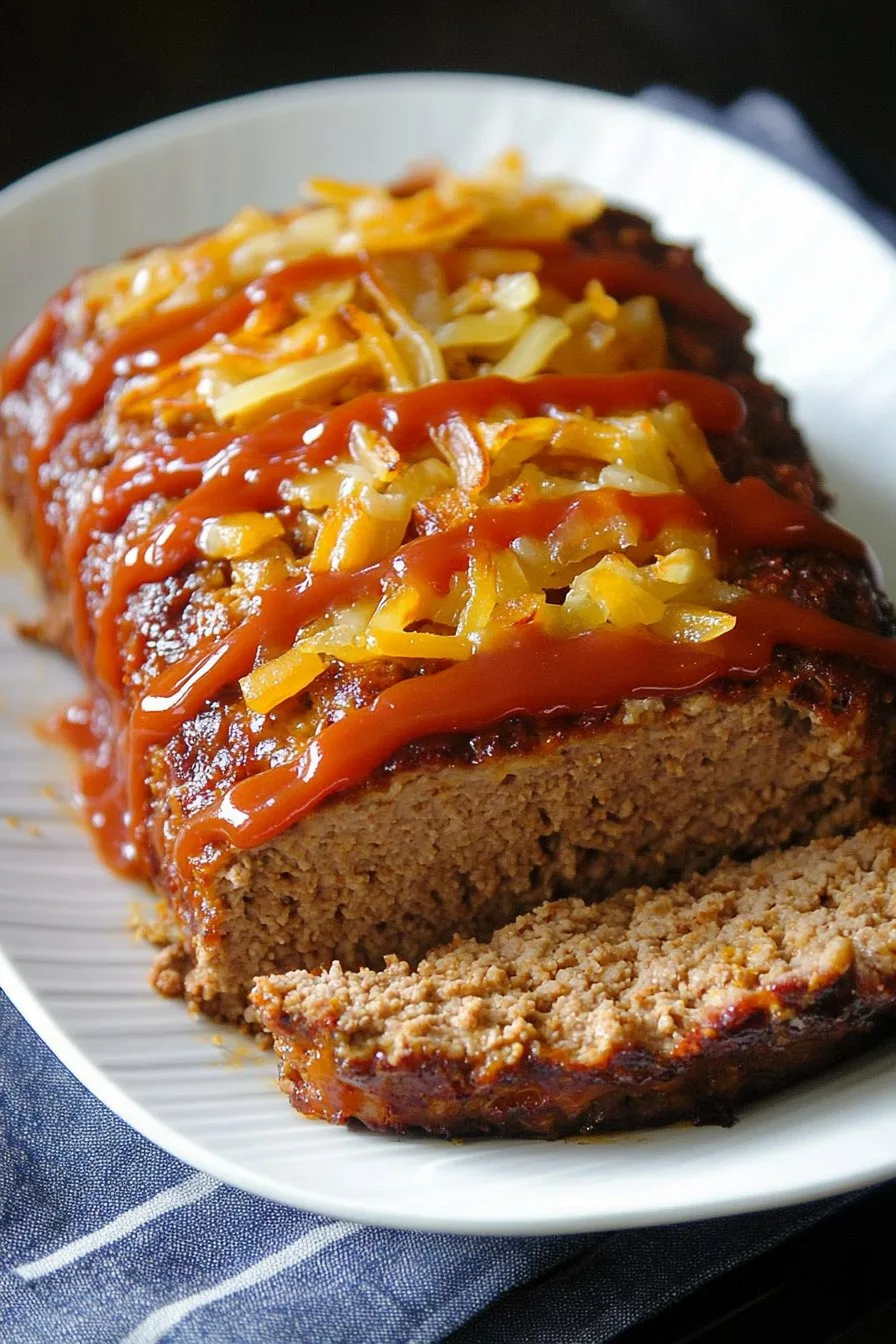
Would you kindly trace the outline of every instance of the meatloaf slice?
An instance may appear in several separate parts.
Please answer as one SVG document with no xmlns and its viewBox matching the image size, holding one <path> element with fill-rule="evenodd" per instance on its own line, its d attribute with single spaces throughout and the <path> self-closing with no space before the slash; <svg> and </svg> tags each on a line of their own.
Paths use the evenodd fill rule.
<svg viewBox="0 0 896 1344">
<path fill-rule="evenodd" d="M 215 1015 L 239 1018 L 253 977 L 261 971 L 319 967 L 336 957 L 347 967 L 378 965 L 392 951 L 413 962 L 454 932 L 485 936 L 521 911 L 570 890 L 594 900 L 631 883 L 654 883 L 710 866 L 731 850 L 745 853 L 860 826 L 887 786 L 879 755 L 868 747 L 876 732 L 868 711 L 829 715 L 767 691 L 734 699 L 701 693 L 672 706 L 656 701 L 630 702 L 610 724 L 533 730 L 477 761 L 439 761 L 400 771 L 320 809 L 266 847 L 236 855 L 216 879 L 213 894 L 194 921 L 192 962 L 182 982 L 172 975 L 171 956 L 162 957 L 158 986 L 186 994 Z"/>
<path fill-rule="evenodd" d="M 81 757 L 85 812 L 106 858 L 152 883 L 167 902 L 172 943 L 157 966 L 156 985 L 224 1018 L 242 1020 L 253 976 L 324 964 L 379 965 L 388 953 L 413 961 L 454 934 L 484 936 L 519 913 L 572 890 L 594 900 L 633 883 L 673 881 L 723 857 L 858 827 L 888 806 L 893 752 L 894 616 L 859 545 L 821 516 L 829 499 L 781 395 L 753 377 L 744 317 L 705 280 L 689 249 L 658 242 L 645 221 L 574 194 L 527 190 L 502 168 L 490 185 L 447 180 L 415 201 L 374 192 L 361 210 L 344 204 L 269 217 L 251 209 L 206 237 L 78 275 L 12 347 L 0 370 L 0 487 L 43 577 L 49 606 L 41 634 L 78 658 L 89 694 L 59 726 Z"/>
<path fill-rule="evenodd" d="M 483 1133 L 551 1136 L 672 1121 L 728 1117 L 731 1107 L 847 1054 L 892 1017 L 896 1000 L 896 829 L 881 823 L 846 839 L 822 839 L 741 864 L 730 862 L 665 890 L 629 889 L 595 907 L 573 897 L 545 904 L 496 932 L 487 943 L 459 939 L 428 954 L 415 970 L 393 957 L 382 971 L 345 972 L 338 962 L 319 974 L 304 972 L 258 979 L 252 997 L 260 1022 L 272 1035 L 281 1061 L 282 1086 L 298 1110 L 334 1121 L 358 1120 L 373 1129 L 423 1128 L 444 1135 Z"/>
</svg>

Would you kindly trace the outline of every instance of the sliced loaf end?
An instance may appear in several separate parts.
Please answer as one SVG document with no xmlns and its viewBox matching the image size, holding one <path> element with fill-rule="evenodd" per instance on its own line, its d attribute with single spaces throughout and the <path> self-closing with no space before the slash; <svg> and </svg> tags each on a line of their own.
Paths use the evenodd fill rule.
<svg viewBox="0 0 896 1344">
<path fill-rule="evenodd" d="M 436 1133 L 565 1134 L 690 1119 L 725 1119 L 738 1102 L 811 1072 L 855 1047 L 892 1015 L 896 997 L 896 828 L 876 824 L 847 839 L 833 838 L 773 853 L 746 864 L 728 863 L 665 890 L 629 889 L 596 906 L 574 898 L 549 902 L 500 929 L 487 943 L 459 939 L 430 953 L 415 969 L 392 957 L 383 971 L 344 972 L 338 962 L 319 974 L 302 971 L 257 979 L 252 998 L 260 1024 L 273 1035 L 281 1063 L 282 1085 L 299 1111 L 337 1121 L 356 1120 L 377 1129 L 422 1128 Z"/>
</svg>

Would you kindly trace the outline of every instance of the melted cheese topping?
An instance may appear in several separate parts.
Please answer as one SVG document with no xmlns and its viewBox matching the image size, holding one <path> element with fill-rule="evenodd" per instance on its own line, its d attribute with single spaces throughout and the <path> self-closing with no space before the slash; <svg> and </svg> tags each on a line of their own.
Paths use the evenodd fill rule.
<svg viewBox="0 0 896 1344">
<path fill-rule="evenodd" d="M 253 756 L 242 764 L 226 753 L 222 787 L 180 826 L 172 858 L 178 881 L 191 885 L 233 848 L 260 845 L 335 793 L 359 784 L 411 741 L 480 731 L 509 717 L 610 713 L 629 697 L 684 695 L 720 678 L 748 681 L 764 674 L 781 644 L 848 655 L 893 673 L 893 642 L 775 597 L 743 593 L 723 581 L 724 567 L 755 550 L 828 549 L 868 564 L 862 543 L 816 512 L 749 476 L 730 485 L 719 473 L 702 431 L 731 436 L 742 427 L 746 407 L 731 384 L 670 368 L 660 302 L 679 319 L 742 336 L 748 323 L 681 252 L 649 261 L 614 227 L 595 246 L 575 236 L 601 212 L 594 194 L 561 184 L 530 185 L 513 155 L 479 179 L 433 171 L 392 189 L 313 182 L 310 201 L 280 215 L 246 209 L 220 231 L 76 277 L 15 341 L 0 365 L 3 410 L 27 444 L 26 476 L 37 557 L 47 568 L 64 565 L 71 579 L 72 644 L 90 682 L 90 703 L 66 715 L 59 730 L 82 752 L 82 785 L 92 826 L 110 860 L 127 871 L 153 872 L 146 759 L 219 698 L 241 686 Z M 150 654 L 132 687 L 121 623 L 140 588 L 170 583 L 199 627 L 172 651 L 151 613 L 139 634 Z M 326 694 L 301 694 L 347 664 L 405 660 L 370 674 L 375 699 L 332 716 Z M 57 483 L 74 471 L 75 491 L 58 499 Z M 215 718 L 225 735 L 233 721 L 226 711 Z"/>
<path fill-rule="evenodd" d="M 251 301 L 236 328 L 218 333 L 177 359 L 139 359 L 115 387 L 104 413 L 115 421 L 155 426 L 169 433 L 220 429 L 239 437 L 291 408 L 338 406 L 365 392 L 406 392 L 438 382 L 494 374 L 520 380 L 542 373 L 604 374 L 664 366 L 667 338 L 656 298 L 646 294 L 618 302 L 592 277 L 573 295 L 543 277 L 545 251 L 599 216 L 603 202 L 591 191 L 560 183 L 530 184 L 520 157 L 511 153 L 478 178 L 463 178 L 442 169 L 392 190 L 320 179 L 308 184 L 308 201 L 279 215 L 247 208 L 222 228 L 182 246 L 161 248 L 83 276 L 68 303 L 104 339 L 148 316 L 222 299 L 248 283 Z M 712 531 L 668 525 L 646 540 L 624 498 L 686 491 L 718 474 L 704 438 L 684 403 L 613 418 L 554 409 L 533 418 L 499 407 L 482 419 L 457 412 L 429 430 L 410 453 L 398 454 L 387 433 L 354 423 L 339 460 L 297 472 L 281 483 L 279 509 L 207 518 L 197 540 L 201 555 L 229 563 L 230 599 L 247 612 L 258 593 L 303 574 L 360 570 L 399 554 L 406 541 L 475 523 L 479 510 L 552 498 L 604 495 L 610 505 L 599 523 L 574 511 L 547 537 L 518 536 L 507 546 L 475 545 L 445 592 L 395 572 L 382 597 L 329 610 L 299 632 L 293 647 L 256 667 L 240 682 L 248 707 L 262 714 L 308 687 L 331 663 L 386 658 L 462 661 L 521 624 L 535 623 L 559 638 L 607 626 L 651 628 L 673 641 L 708 642 L 732 629 L 736 618 L 725 610 L 739 591 L 720 582 Z M 252 292 L 252 283 L 288 275 L 294 280 Z"/>
</svg>

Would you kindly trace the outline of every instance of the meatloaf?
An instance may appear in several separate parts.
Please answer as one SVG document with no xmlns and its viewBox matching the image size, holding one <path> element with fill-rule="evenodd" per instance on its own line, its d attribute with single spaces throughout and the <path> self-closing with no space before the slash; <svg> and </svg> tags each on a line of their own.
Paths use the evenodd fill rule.
<svg viewBox="0 0 896 1344">
<path fill-rule="evenodd" d="M 894 618 L 860 542 L 825 518 L 825 489 L 779 394 L 754 376 L 744 317 L 705 280 L 689 249 L 657 243 L 646 222 L 571 187 L 529 185 L 512 157 L 481 178 L 422 177 L 391 190 L 316 181 L 313 201 L 278 215 L 247 208 L 219 231 L 76 276 L 13 345 L 4 363 L 0 431 L 4 494 L 46 585 L 47 615 L 36 633 L 77 657 L 89 692 L 57 725 L 79 752 L 86 814 L 106 858 L 152 882 L 168 904 L 156 984 L 223 1018 L 242 1021 L 253 976 L 326 964 L 376 967 L 391 953 L 412 962 L 454 934 L 483 936 L 546 899 L 573 891 L 590 901 L 642 882 L 660 883 L 707 868 L 720 858 L 855 829 L 890 804 Z"/>
<path fill-rule="evenodd" d="M 339 1122 L 357 1120 L 375 1130 L 421 1128 L 443 1135 L 491 1134 L 551 1136 L 639 1126 L 672 1119 L 726 1120 L 735 1104 L 842 1057 L 891 1021 L 896 1009 L 896 829 L 879 823 L 849 838 L 830 838 L 760 857 L 748 864 L 725 861 L 711 872 L 663 890 L 630 888 L 597 905 L 572 897 L 544 904 L 498 931 L 486 942 L 458 939 L 428 954 L 415 969 L 391 956 L 382 970 L 345 971 L 338 963 L 316 974 L 302 971 L 258 980 L 252 996 L 261 1022 L 271 1032 L 280 1058 L 282 1087 L 301 1112 Z"/>
</svg>

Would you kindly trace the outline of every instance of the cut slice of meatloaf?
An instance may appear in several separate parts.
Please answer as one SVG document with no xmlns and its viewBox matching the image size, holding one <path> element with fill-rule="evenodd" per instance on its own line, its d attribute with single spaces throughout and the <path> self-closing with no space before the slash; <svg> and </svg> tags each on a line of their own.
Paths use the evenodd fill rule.
<svg viewBox="0 0 896 1344">
<path fill-rule="evenodd" d="M 475 759 L 439 760 L 398 770 L 315 812 L 265 847 L 236 855 L 215 880 L 211 896 L 200 912 L 183 911 L 195 930 L 186 993 L 221 1016 L 239 1017 L 253 976 L 261 971 L 321 966 L 336 957 L 346 966 L 378 965 L 392 951 L 413 962 L 454 932 L 481 935 L 553 895 L 573 891 L 594 900 L 630 883 L 655 883 L 709 866 L 731 850 L 753 853 L 800 838 L 843 831 L 861 824 L 888 787 L 867 706 L 841 714 L 821 713 L 771 689 L 734 698 L 695 694 L 677 705 L 646 701 L 629 704 L 611 723 L 518 728 L 516 736 L 484 735 Z M 181 992 L 168 955 L 159 963 L 172 991 Z"/>
<path fill-rule="evenodd" d="M 281 1084 L 298 1110 L 336 1122 L 355 1120 L 375 1129 L 421 1128 L 439 1134 L 560 1135 L 689 1119 L 729 1119 L 732 1107 L 848 1054 L 892 1019 L 896 1000 L 896 828 L 880 824 L 845 839 L 827 838 L 740 864 L 731 862 L 665 890 L 629 889 L 596 906 L 574 897 L 548 903 L 501 929 L 487 943 L 459 939 L 430 953 L 415 970 L 393 957 L 383 970 L 300 972 L 257 980 L 252 997 L 260 1023 L 272 1036 L 280 1058 Z"/>
<path fill-rule="evenodd" d="M 236 843 L 218 833 L 187 863 L 177 857 L 184 834 L 238 790 L 301 763 L 305 744 L 411 683 L 440 674 L 442 664 L 392 655 L 360 662 L 333 660 L 314 683 L 261 712 L 246 703 L 238 678 L 286 652 L 297 631 L 249 646 L 247 660 L 145 742 L 129 730 L 144 701 L 165 702 L 157 687 L 207 651 L 211 667 L 229 638 L 251 623 L 269 592 L 253 573 L 281 573 L 272 583 L 305 583 L 320 516 L 307 517 L 306 496 L 278 493 L 245 503 L 286 450 L 247 453 L 246 441 L 314 412 L 299 397 L 235 426 L 226 412 L 236 389 L 218 380 L 218 356 L 241 361 L 267 357 L 265 322 L 279 339 L 302 325 L 309 293 L 273 292 L 288 273 L 264 250 L 258 273 L 242 293 L 229 278 L 204 308 L 156 312 L 148 359 L 144 315 L 105 330 L 84 294 L 111 285 L 113 310 L 130 305 L 118 267 L 80 276 L 11 351 L 0 413 L 0 484 L 29 552 L 38 558 L 50 605 L 43 636 L 79 657 L 91 698 L 75 724 L 93 794 L 86 809 L 107 856 L 153 883 L 169 904 L 171 945 L 161 956 L 154 979 L 164 993 L 183 993 L 209 1014 L 241 1021 L 253 976 L 330 963 L 376 966 L 392 952 L 412 962 L 456 933 L 481 936 L 542 901 L 572 891 L 594 900 L 633 883 L 669 881 L 736 854 L 856 828 L 890 803 L 893 678 L 856 657 L 778 638 L 760 675 L 700 680 L 698 693 L 678 693 L 649 679 L 592 712 L 516 713 L 410 739 L 262 843 Z M 759 477 L 771 505 L 821 509 L 830 501 L 781 395 L 754 377 L 743 318 L 704 279 L 689 249 L 658 243 L 645 220 L 608 208 L 565 252 L 548 243 L 544 266 L 609 264 L 600 312 L 612 314 L 627 299 L 652 338 L 607 375 L 712 377 L 729 401 L 735 389 L 747 408 L 742 427 L 705 434 L 725 484 Z M 893 635 L 893 614 L 863 557 L 809 542 L 800 551 L 757 545 L 726 556 L 718 579 L 877 637 Z M 226 554 L 182 540 L 179 529 L 256 505 L 275 553 Z M 475 352 L 449 365 L 447 385 L 483 386 L 488 367 Z M 228 313 L 245 301 L 263 328 L 244 331 L 236 355 L 227 354 Z M 171 343 L 187 355 L 154 401 L 140 401 Z M 416 514 L 398 545 L 410 545 L 443 525 L 436 507 Z M 366 331 L 376 316 L 368 287 L 353 318 Z M 208 363 L 202 386 L 189 382 L 203 340 Z M 335 414 L 363 396 L 346 384 Z M 543 371 L 560 379 L 580 372 L 547 362 Z M 393 383 L 360 382 L 368 399 Z M 200 289 L 210 253 L 194 273 Z M 443 490 L 456 508 L 462 490 Z"/>
</svg>

